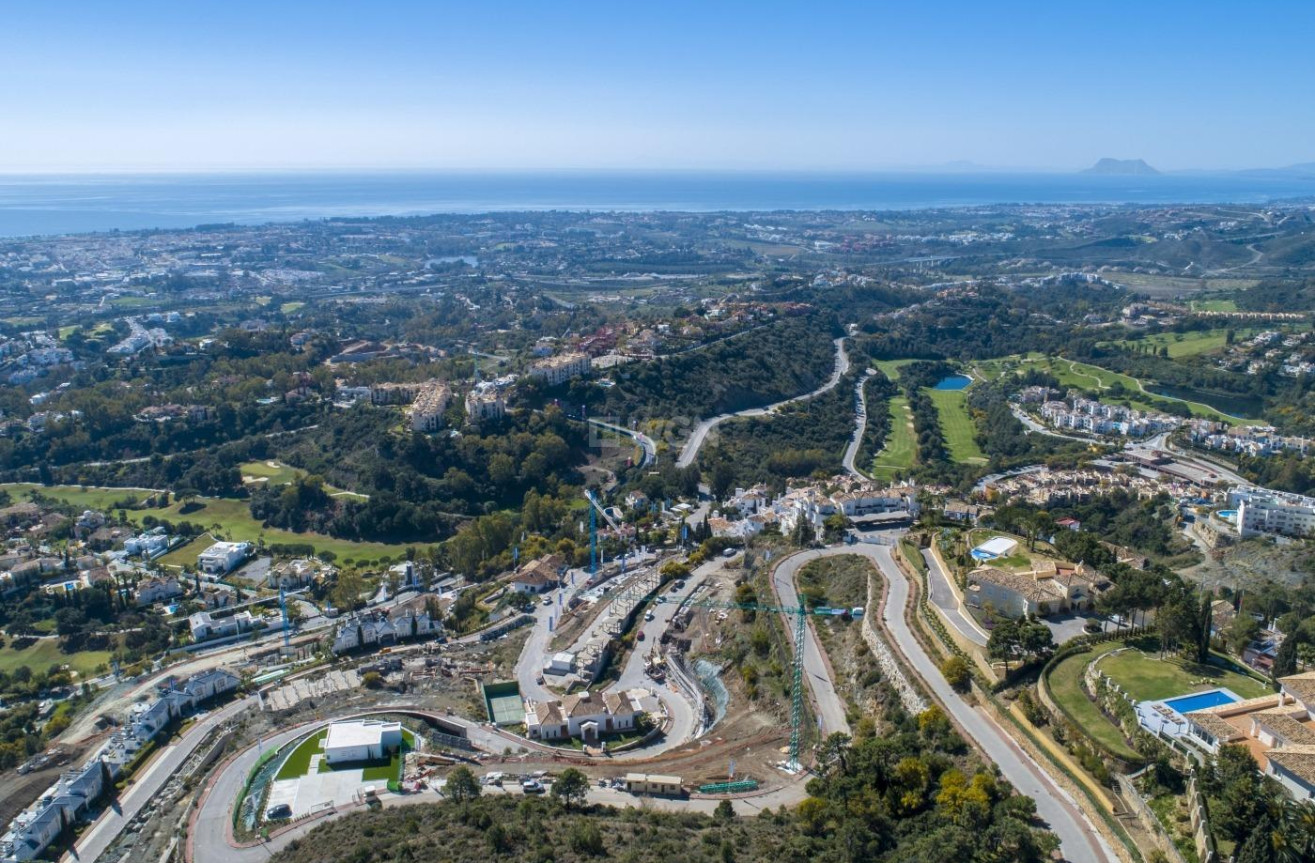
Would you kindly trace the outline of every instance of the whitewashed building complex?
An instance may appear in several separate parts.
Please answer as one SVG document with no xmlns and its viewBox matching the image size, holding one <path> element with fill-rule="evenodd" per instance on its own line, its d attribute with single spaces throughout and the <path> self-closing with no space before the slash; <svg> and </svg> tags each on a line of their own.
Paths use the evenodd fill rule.
<svg viewBox="0 0 1315 863">
<path fill-rule="evenodd" d="M 155 698 L 134 705 L 123 728 L 117 731 L 80 767 L 66 772 L 30 806 L 18 814 L 0 838 L 0 863 L 22 863 L 43 857 L 47 849 L 69 828 L 90 816 L 107 788 L 122 775 L 125 768 L 142 748 L 155 739 L 176 720 L 190 713 L 202 703 L 237 689 L 241 679 L 224 669 L 214 669 L 183 680 L 168 678 L 158 684 Z"/>
<path fill-rule="evenodd" d="M 1292 537 L 1315 537 L 1315 498 L 1295 494 L 1256 488 L 1244 488 L 1230 492 L 1229 502 L 1236 512 L 1236 524 L 1239 536 L 1243 538 L 1266 534 L 1274 534 Z"/>
</svg>

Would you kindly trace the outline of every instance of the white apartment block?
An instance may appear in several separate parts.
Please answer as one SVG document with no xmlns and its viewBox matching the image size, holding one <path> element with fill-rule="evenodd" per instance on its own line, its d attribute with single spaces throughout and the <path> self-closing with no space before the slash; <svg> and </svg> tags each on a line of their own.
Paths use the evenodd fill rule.
<svg viewBox="0 0 1315 863">
<path fill-rule="evenodd" d="M 465 399 L 465 410 L 469 421 L 476 422 L 502 419 L 506 414 L 507 409 L 506 400 L 503 394 L 492 388 L 482 389 L 478 388 L 468 393 Z"/>
<path fill-rule="evenodd" d="M 444 415 L 450 405 L 452 396 L 450 389 L 444 384 L 431 384 L 425 386 L 415 397 L 411 405 L 409 413 L 412 430 L 416 432 L 433 432 L 442 427 Z"/>
<path fill-rule="evenodd" d="M 1237 511 L 1236 524 L 1241 538 L 1267 534 L 1275 534 L 1292 537 L 1315 537 L 1315 498 L 1300 495 L 1257 488 L 1242 488 L 1229 493 L 1229 505 Z"/>
<path fill-rule="evenodd" d="M 550 386 L 554 386 L 564 383 L 572 378 L 584 375 L 590 371 L 592 361 L 589 355 L 581 353 L 568 353 L 542 360 L 533 364 L 527 372 L 530 377 L 541 378 Z"/>
</svg>

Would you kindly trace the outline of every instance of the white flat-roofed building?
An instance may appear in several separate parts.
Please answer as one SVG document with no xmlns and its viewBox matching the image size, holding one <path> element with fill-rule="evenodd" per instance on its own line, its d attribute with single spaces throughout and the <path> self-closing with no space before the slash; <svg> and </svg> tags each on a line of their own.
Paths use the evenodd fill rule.
<svg viewBox="0 0 1315 863">
<path fill-rule="evenodd" d="M 252 544 L 245 542 L 231 542 L 221 541 L 213 544 L 205 551 L 198 555 L 198 566 L 203 572 L 214 575 L 222 575 L 230 572 L 243 562 L 252 550 Z"/>
<path fill-rule="evenodd" d="M 214 618 L 209 612 L 198 612 L 191 615 L 188 620 L 193 642 L 199 642 L 214 638 L 230 637 L 250 630 L 254 624 L 254 620 L 249 612 L 243 611 L 227 617 Z"/>
<path fill-rule="evenodd" d="M 381 760 L 397 750 L 402 744 L 402 730 L 400 722 L 387 722 L 375 720 L 334 722 L 329 726 L 324 749 L 326 763 L 335 764 Z"/>
<path fill-rule="evenodd" d="M 1007 537 L 997 536 L 977 546 L 974 550 L 982 552 L 993 557 L 1002 557 L 1007 556 L 1015 550 L 1018 544 L 1017 541 Z"/>
<path fill-rule="evenodd" d="M 1230 493 L 1229 502 L 1237 511 L 1236 523 L 1240 537 L 1244 538 L 1264 534 L 1277 534 L 1294 537 L 1315 537 L 1315 498 L 1265 489 L 1249 488 L 1236 490 Z"/>
</svg>

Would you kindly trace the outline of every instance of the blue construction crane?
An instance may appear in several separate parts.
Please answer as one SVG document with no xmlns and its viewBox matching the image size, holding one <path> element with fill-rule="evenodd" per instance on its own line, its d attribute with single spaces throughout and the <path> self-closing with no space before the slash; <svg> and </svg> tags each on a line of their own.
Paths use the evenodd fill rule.
<svg viewBox="0 0 1315 863">
<path fill-rule="evenodd" d="M 751 603 L 691 598 L 683 601 L 688 606 L 710 609 L 752 611 L 785 615 L 793 618 L 795 652 L 792 662 L 792 692 L 789 764 L 791 771 L 800 769 L 799 757 L 804 707 L 803 685 L 804 653 L 808 616 L 831 617 L 843 612 L 839 609 L 821 607 L 810 609 L 803 605 L 795 606 L 780 606 L 755 602 Z M 629 600 L 638 605 L 648 597 L 629 590 L 616 595 L 616 600 Z"/>
</svg>

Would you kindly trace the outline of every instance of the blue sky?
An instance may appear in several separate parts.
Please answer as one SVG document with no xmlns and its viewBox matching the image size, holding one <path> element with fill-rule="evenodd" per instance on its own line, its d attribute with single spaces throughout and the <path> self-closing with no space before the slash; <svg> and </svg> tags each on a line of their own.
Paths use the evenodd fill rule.
<svg viewBox="0 0 1315 863">
<path fill-rule="evenodd" d="M 1315 63 L 1308 43 L 1315 29 L 1315 4 L 1194 2 L 905 3 L 577 2 L 224 2 L 10 3 L 0 4 L 0 172 L 84 170 L 226 170 L 299 168 L 876 170 L 969 160 L 984 165 L 1074 170 L 1102 156 L 1141 157 L 1164 169 L 1273 166 L 1315 160 Z"/>
</svg>

